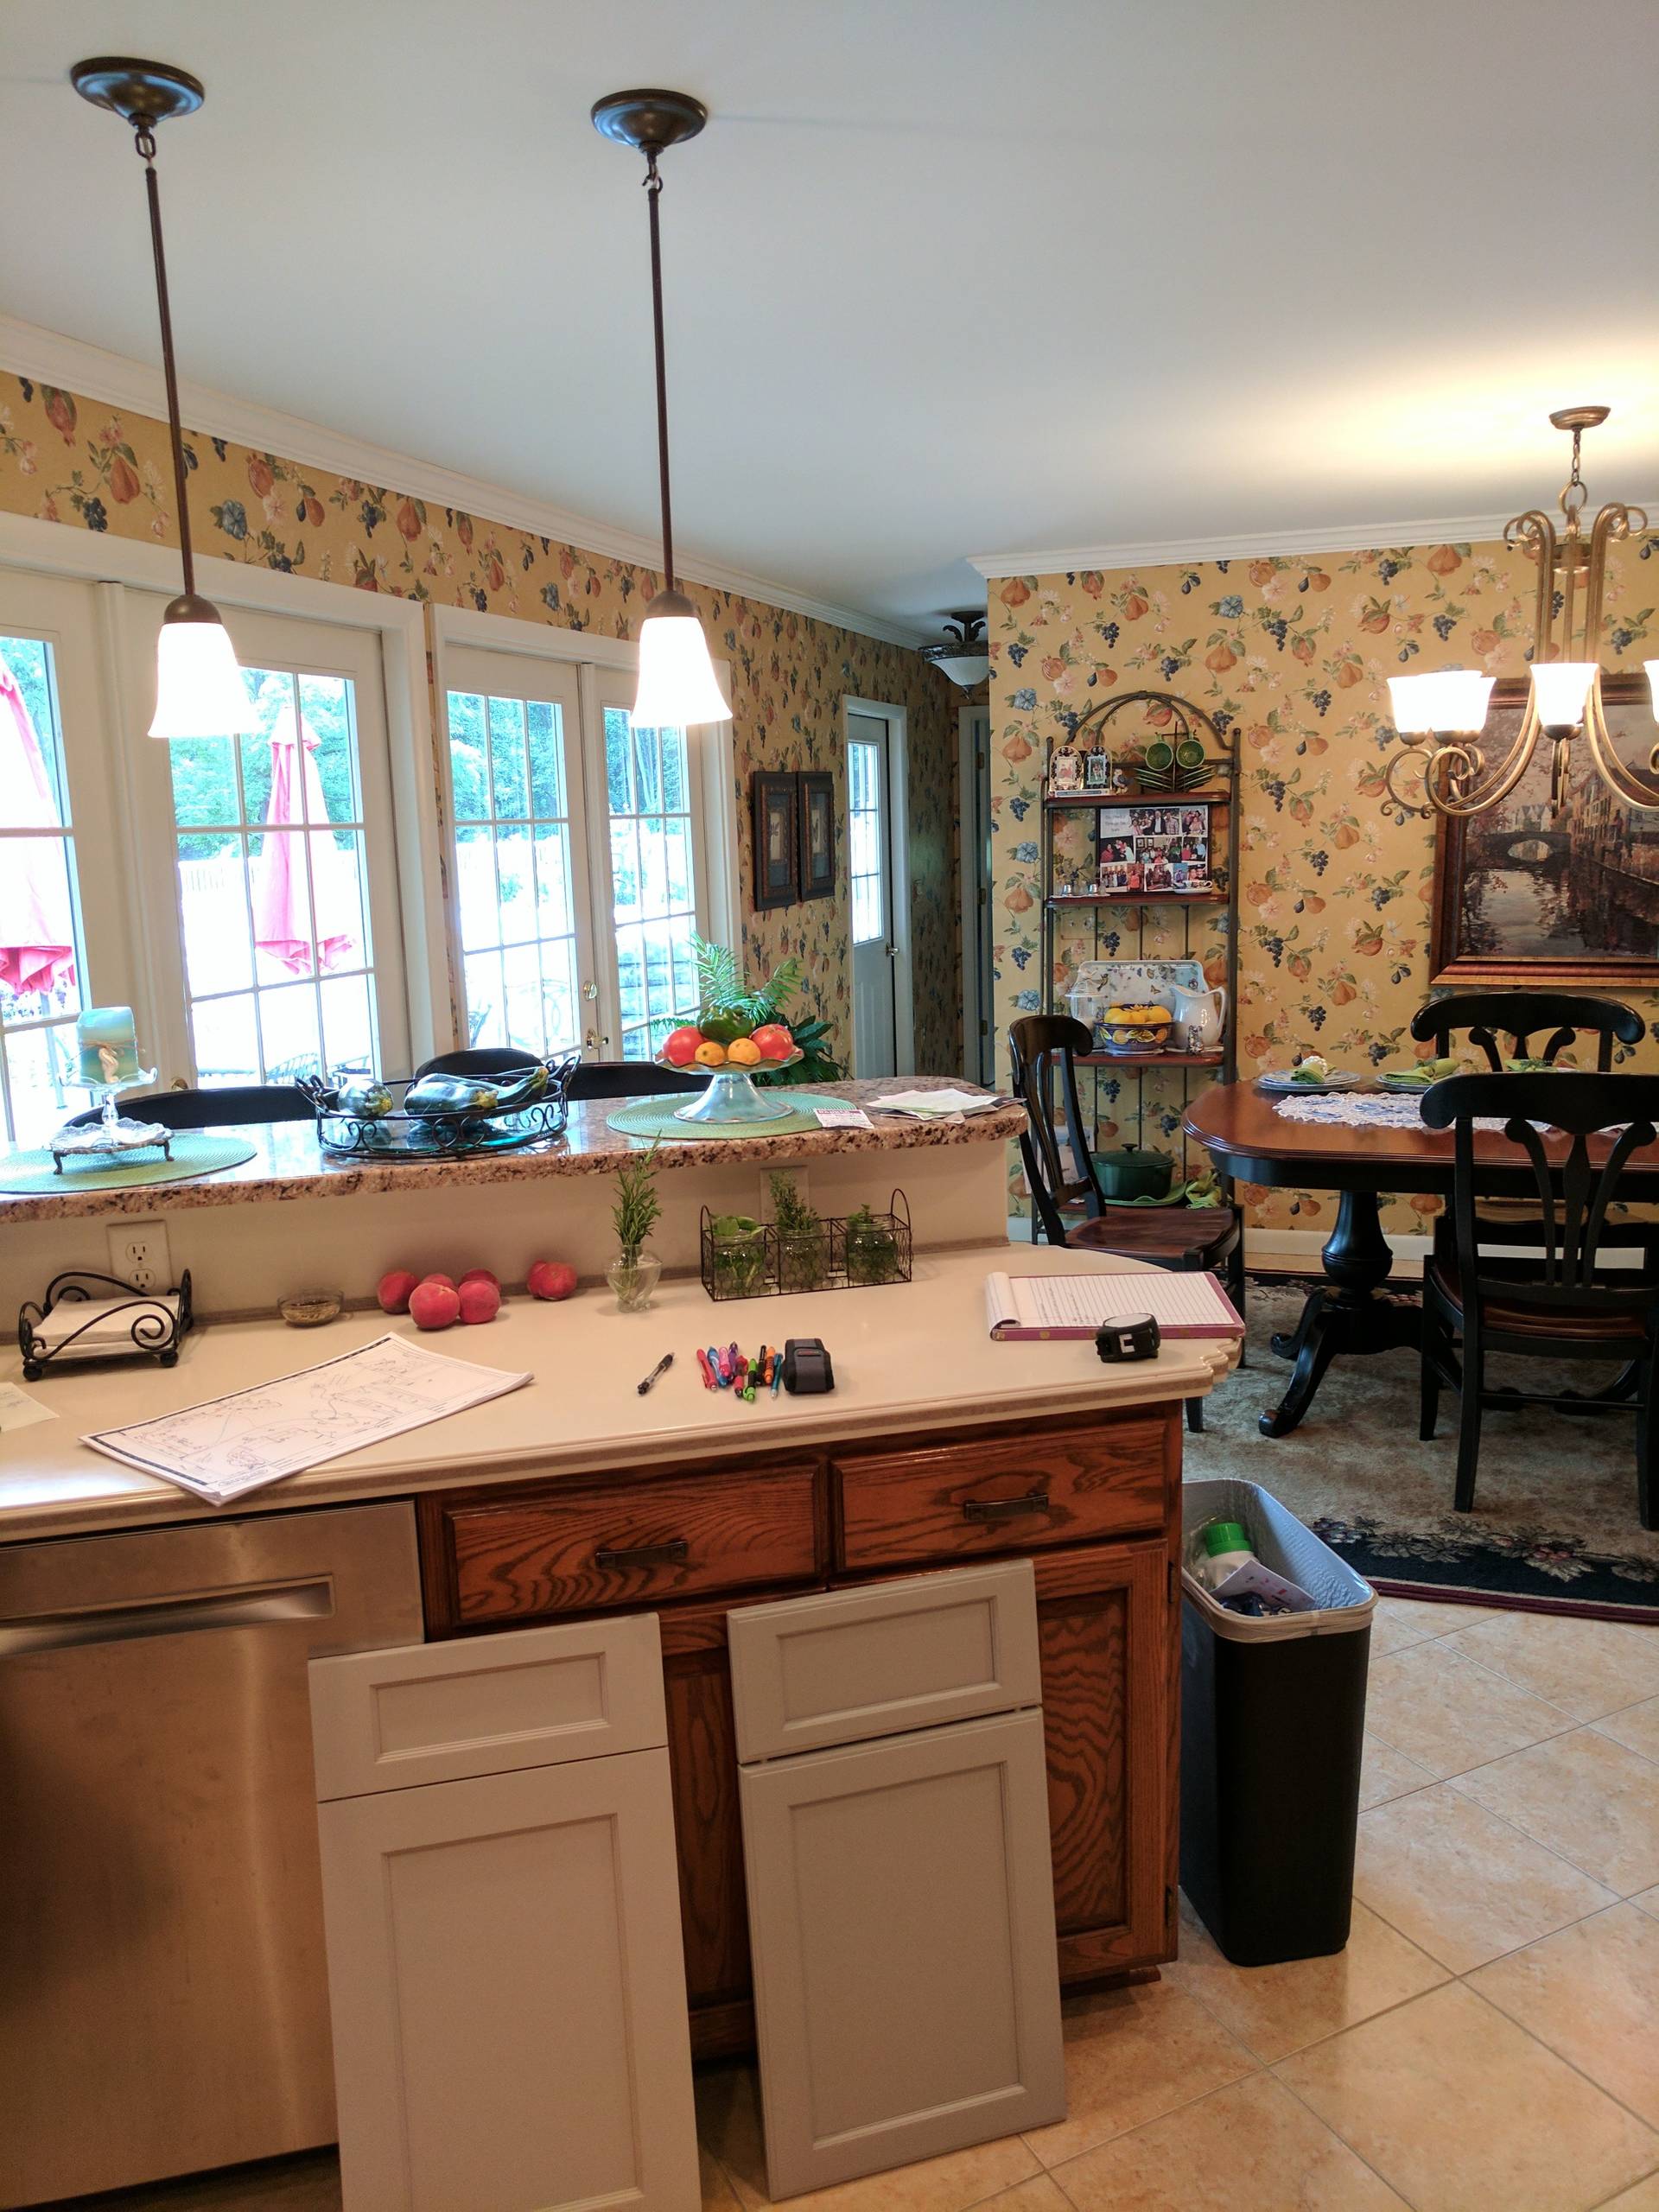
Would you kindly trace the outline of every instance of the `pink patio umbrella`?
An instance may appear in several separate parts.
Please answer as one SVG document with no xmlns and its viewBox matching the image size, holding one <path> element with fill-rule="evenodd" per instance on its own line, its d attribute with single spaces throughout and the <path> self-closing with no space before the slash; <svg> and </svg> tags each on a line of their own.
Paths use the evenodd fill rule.
<svg viewBox="0 0 1659 2212">
<path fill-rule="evenodd" d="M 60 982 L 73 982 L 73 932 L 63 842 L 59 837 L 7 838 L 0 843 L 0 984 L 16 995 L 50 992 Z M 0 828 L 59 830 L 59 814 L 38 739 L 26 702 L 4 657 L 0 654 Z"/>
<path fill-rule="evenodd" d="M 304 821 L 326 825 L 329 818 L 315 758 L 318 741 L 307 730 L 302 748 L 292 707 L 284 709 L 271 731 L 271 785 L 261 850 L 252 864 L 251 891 L 256 946 L 299 976 L 313 972 L 312 909 L 315 906 L 318 969 L 327 972 L 359 953 L 360 912 L 354 874 L 329 829 L 289 831 L 285 826 L 302 821 L 299 798 L 303 776 Z M 308 904 L 301 840 L 308 835 L 311 881 Z"/>
</svg>

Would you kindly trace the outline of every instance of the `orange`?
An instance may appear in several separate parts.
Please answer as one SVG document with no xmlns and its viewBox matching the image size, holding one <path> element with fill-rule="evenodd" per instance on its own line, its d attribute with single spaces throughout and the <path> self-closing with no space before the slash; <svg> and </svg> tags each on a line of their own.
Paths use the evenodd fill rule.
<svg viewBox="0 0 1659 2212">
<path fill-rule="evenodd" d="M 709 1068 L 717 1068 L 725 1064 L 727 1058 L 727 1047 L 714 1040 L 706 1040 L 698 1046 L 693 1057 L 696 1064 Z"/>
<path fill-rule="evenodd" d="M 727 1050 L 728 1064 L 748 1066 L 760 1064 L 763 1057 L 760 1048 L 750 1038 L 736 1039 Z"/>
</svg>

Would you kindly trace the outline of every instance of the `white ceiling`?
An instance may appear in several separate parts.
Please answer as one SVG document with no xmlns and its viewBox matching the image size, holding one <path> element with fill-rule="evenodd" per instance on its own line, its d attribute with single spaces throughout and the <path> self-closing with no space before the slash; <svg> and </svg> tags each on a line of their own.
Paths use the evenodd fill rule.
<svg viewBox="0 0 1659 2212">
<path fill-rule="evenodd" d="M 1565 470 L 1548 409 L 1592 398 L 1617 410 L 1588 448 L 1592 499 L 1659 488 L 1659 6 L 1652 0 L 7 0 L 0 21 L 0 272 L 9 314 L 145 360 L 157 349 L 139 172 L 124 127 L 74 97 L 65 73 L 83 55 L 137 51 L 190 67 L 208 86 L 203 113 L 163 132 L 161 161 L 181 359 L 190 379 L 640 532 L 655 517 L 644 200 L 636 158 L 591 130 L 594 97 L 638 82 L 691 90 L 714 111 L 705 136 L 667 157 L 664 205 L 677 517 L 683 550 L 878 616 L 920 621 L 980 594 L 971 553 L 1230 538 L 1499 512 L 1552 498 Z"/>
</svg>

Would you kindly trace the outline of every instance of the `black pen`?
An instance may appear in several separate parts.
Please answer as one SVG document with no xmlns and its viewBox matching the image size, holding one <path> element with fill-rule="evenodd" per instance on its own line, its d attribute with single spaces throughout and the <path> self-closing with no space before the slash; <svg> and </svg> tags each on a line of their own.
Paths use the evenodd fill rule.
<svg viewBox="0 0 1659 2212">
<path fill-rule="evenodd" d="M 673 1353 L 664 1355 L 648 1376 L 636 1386 L 638 1395 L 643 1395 L 648 1393 L 656 1381 L 673 1363 Z"/>
</svg>

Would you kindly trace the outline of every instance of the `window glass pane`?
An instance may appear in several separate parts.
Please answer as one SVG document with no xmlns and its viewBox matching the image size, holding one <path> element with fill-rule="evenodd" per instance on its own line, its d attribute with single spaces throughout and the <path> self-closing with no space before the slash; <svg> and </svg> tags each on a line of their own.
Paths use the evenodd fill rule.
<svg viewBox="0 0 1659 2212">
<path fill-rule="evenodd" d="M 642 728 L 632 731 L 636 801 L 641 810 L 658 808 L 661 804 L 658 736 L 654 729 Z"/>
<path fill-rule="evenodd" d="M 494 836 L 487 826 L 459 827 L 456 833 L 457 886 L 462 948 L 481 947 L 499 941 L 499 914 L 494 864 Z"/>
<path fill-rule="evenodd" d="M 87 1103 L 87 1093 L 65 1085 L 73 1072 L 73 1033 L 53 1026 L 79 1010 L 85 963 L 56 676 L 52 647 L 43 639 L 0 635 L 0 1141 L 35 1142 Z"/>
<path fill-rule="evenodd" d="M 543 1046 L 546 1052 L 578 1048 L 582 1035 L 574 939 L 568 938 L 543 945 L 544 1027 Z"/>
<path fill-rule="evenodd" d="M 181 826 L 200 824 L 221 827 L 239 819 L 234 740 L 222 737 L 169 741 L 167 747 L 171 778 L 175 818 Z"/>
<path fill-rule="evenodd" d="M 610 707 L 605 712 L 608 805 L 613 814 L 630 811 L 632 804 L 632 783 L 629 762 L 629 728 L 626 710 Z"/>
<path fill-rule="evenodd" d="M 487 702 L 493 796 L 496 816 L 514 820 L 524 819 L 528 810 L 524 748 L 524 702 L 493 696 Z"/>
<path fill-rule="evenodd" d="M 192 1029 L 199 1084 L 205 1088 L 252 1084 L 263 1079 L 253 993 L 229 998 L 205 1000 L 193 1004 L 191 1010 Z"/>
<path fill-rule="evenodd" d="M 507 1041 L 500 956 L 497 952 L 467 955 L 463 963 L 468 1019 L 468 1044 L 474 1046 L 505 1045 Z"/>
<path fill-rule="evenodd" d="M 613 906 L 618 924 L 638 917 L 642 907 L 641 882 L 637 824 L 630 818 L 613 818 L 610 827 Z"/>
<path fill-rule="evenodd" d="M 497 832 L 496 859 L 500 907 L 501 941 L 506 944 L 532 943 L 538 931 L 532 842 L 529 831 L 521 828 Z"/>
<path fill-rule="evenodd" d="M 685 811 L 688 807 L 689 779 L 687 770 L 684 732 L 677 730 L 665 730 L 658 734 L 661 744 L 662 773 L 662 806 L 669 811 Z"/>
<path fill-rule="evenodd" d="M 192 994 L 200 995 L 248 988 L 254 978 L 245 882 L 242 840 L 228 834 L 211 837 L 200 835 L 180 838 L 178 867 L 188 982 Z"/>
<path fill-rule="evenodd" d="M 454 820 L 458 823 L 487 820 L 489 814 L 487 740 L 485 702 L 480 694 L 451 691 L 448 696 L 451 783 Z"/>
<path fill-rule="evenodd" d="M 326 1055 L 331 1074 L 337 1077 L 344 1074 L 372 1071 L 373 1062 L 373 1037 L 367 978 L 360 975 L 326 979 L 320 988 Z"/>
<path fill-rule="evenodd" d="M 200 1080 L 217 1082 L 275 1080 L 333 1065 L 324 1052 L 343 1052 L 354 1067 L 378 1065 L 372 952 L 367 916 L 367 859 L 353 683 L 343 677 L 294 669 L 247 670 L 258 728 L 239 741 L 181 745 L 172 772 L 178 859 L 187 985 Z M 324 1017 L 324 982 L 357 978 L 332 994 Z"/>
<path fill-rule="evenodd" d="M 526 724 L 530 765 L 531 809 L 537 817 L 544 820 L 563 817 L 565 814 L 562 713 L 557 706 L 546 701 L 526 702 Z"/>
<path fill-rule="evenodd" d="M 537 946 L 531 944 L 509 949 L 503 957 L 507 1043 L 536 1053 L 540 1051 L 543 1028 L 541 996 L 541 973 Z"/>
<path fill-rule="evenodd" d="M 537 899 L 537 927 L 543 938 L 567 934 L 574 930 L 574 898 L 569 864 L 569 832 L 565 826 L 537 829 L 535 836 L 536 873 Z"/>
</svg>

